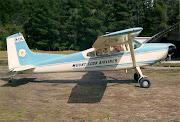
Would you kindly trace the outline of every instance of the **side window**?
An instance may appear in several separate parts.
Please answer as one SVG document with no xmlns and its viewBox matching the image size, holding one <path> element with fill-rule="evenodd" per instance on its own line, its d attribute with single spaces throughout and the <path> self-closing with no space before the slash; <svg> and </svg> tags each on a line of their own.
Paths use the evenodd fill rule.
<svg viewBox="0 0 180 122">
<path fill-rule="evenodd" d="M 102 48 L 104 49 L 97 49 L 96 51 L 96 55 L 99 56 L 108 55 L 108 53 L 107 48 Z"/>
<path fill-rule="evenodd" d="M 110 49 L 111 54 L 120 53 L 128 50 L 128 49 L 127 45 L 123 44 L 124 45 L 119 45 L 111 46 Z"/>
<path fill-rule="evenodd" d="M 95 57 L 95 51 L 91 51 L 93 52 L 88 52 L 87 55 L 89 57 Z"/>
<path fill-rule="evenodd" d="M 133 44 L 134 48 L 135 49 L 139 48 L 142 44 L 135 40 L 133 40 Z"/>
</svg>

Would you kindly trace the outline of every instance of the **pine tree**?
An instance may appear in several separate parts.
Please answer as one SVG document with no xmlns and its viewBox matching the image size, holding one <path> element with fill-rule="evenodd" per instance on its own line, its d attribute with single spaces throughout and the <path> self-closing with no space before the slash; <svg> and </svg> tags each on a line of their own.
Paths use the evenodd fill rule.
<svg viewBox="0 0 180 122">
<path fill-rule="evenodd" d="M 1 49 L 6 50 L 5 38 L 10 35 L 16 33 L 20 31 L 24 33 L 26 37 L 27 42 L 30 48 L 34 49 L 47 50 L 83 50 L 92 47 L 92 45 L 98 36 L 105 34 L 107 32 L 112 32 L 122 30 L 128 28 L 135 27 L 139 26 L 144 28 L 140 36 L 151 36 L 156 33 L 166 28 L 171 25 L 178 23 L 180 18 L 179 9 L 179 0 L 160 0 L 156 1 L 148 0 L 141 1 L 131 0 L 83 0 L 50 0 L 46 1 L 42 0 L 0 0 L 0 41 Z"/>
</svg>

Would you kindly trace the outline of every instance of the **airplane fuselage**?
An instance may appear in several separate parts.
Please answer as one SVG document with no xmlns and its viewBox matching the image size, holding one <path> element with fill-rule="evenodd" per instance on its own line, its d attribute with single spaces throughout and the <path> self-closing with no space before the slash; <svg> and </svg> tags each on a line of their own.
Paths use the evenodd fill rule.
<svg viewBox="0 0 180 122">
<path fill-rule="evenodd" d="M 85 71 L 93 71 L 112 70 L 116 70 L 133 68 L 133 65 L 131 57 L 130 51 L 120 52 L 115 54 L 100 56 L 91 57 L 87 57 L 87 52 L 94 50 L 96 49 L 92 48 L 87 50 L 80 52 L 63 56 L 58 58 L 55 58 L 48 60 L 36 65 L 36 67 L 33 71 L 33 73 L 58 72 L 72 72 L 76 71 L 80 72 Z M 154 63 L 158 62 L 162 59 L 166 58 L 168 53 L 169 46 L 173 45 L 171 44 L 167 44 L 149 43 L 145 43 L 147 44 L 143 44 L 138 48 L 134 50 L 135 54 L 136 60 L 137 65 L 141 67 L 154 64 Z"/>
<path fill-rule="evenodd" d="M 142 44 L 133 39 L 142 31 L 142 27 L 135 27 L 137 28 L 132 28 L 110 33 L 105 35 L 99 36 L 92 46 L 93 48 L 88 49 L 84 51 L 72 54 L 66 55 L 59 54 L 37 53 L 31 51 L 28 46 L 22 34 L 21 33 L 17 33 L 7 37 L 6 39 L 7 43 L 8 60 L 8 64 L 9 72 L 18 73 L 41 73 L 64 72 L 79 72 L 98 71 L 113 70 L 128 69 L 133 68 L 137 71 L 134 75 L 134 80 L 139 83 L 142 88 L 150 88 L 151 84 L 150 80 L 145 76 L 143 74 L 140 68 L 144 66 L 151 65 L 173 54 L 173 50 L 175 49 L 175 45 L 168 43 L 164 44 L 158 43 L 148 43 Z M 10 76 L 9 81 L 11 82 L 13 81 L 13 77 Z"/>
</svg>

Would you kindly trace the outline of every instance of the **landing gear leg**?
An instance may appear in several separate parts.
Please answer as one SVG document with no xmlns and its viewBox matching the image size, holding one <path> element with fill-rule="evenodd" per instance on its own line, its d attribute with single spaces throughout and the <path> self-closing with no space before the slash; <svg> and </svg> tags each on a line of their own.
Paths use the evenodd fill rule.
<svg viewBox="0 0 180 122">
<path fill-rule="evenodd" d="M 136 65 L 136 60 L 134 50 L 132 39 L 132 35 L 130 34 L 128 34 L 128 41 L 130 49 L 131 56 L 133 65 L 134 68 L 135 66 L 136 72 L 134 75 L 134 79 L 140 83 L 140 87 L 145 88 L 149 88 L 151 84 L 151 83 L 147 78 L 147 77 L 143 75 L 141 70 L 139 66 Z"/>
<path fill-rule="evenodd" d="M 140 87 L 144 88 L 148 88 L 152 85 L 151 84 L 150 80 L 147 78 L 148 77 L 143 75 L 141 70 L 140 67 L 136 67 L 136 73 L 134 75 L 135 82 L 136 80 L 139 84 L 140 82 Z"/>
<path fill-rule="evenodd" d="M 134 74 L 134 79 L 137 84 L 138 82 L 138 78 L 139 80 L 140 76 L 137 72 Z"/>
</svg>

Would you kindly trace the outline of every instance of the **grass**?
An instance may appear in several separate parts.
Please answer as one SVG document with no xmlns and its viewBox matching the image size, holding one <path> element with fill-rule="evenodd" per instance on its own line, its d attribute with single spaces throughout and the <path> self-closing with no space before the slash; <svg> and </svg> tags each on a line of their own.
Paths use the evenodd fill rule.
<svg viewBox="0 0 180 122">
<path fill-rule="evenodd" d="M 0 60 L 7 60 L 7 51 L 0 51 Z"/>
<path fill-rule="evenodd" d="M 41 114 L 37 115 L 34 117 L 38 120 L 42 119 L 43 118 Z"/>
<path fill-rule="evenodd" d="M 153 66 L 160 67 L 180 67 L 180 63 L 158 63 Z"/>
<path fill-rule="evenodd" d="M 0 120 L 22 120 L 26 119 L 24 117 L 24 113 L 27 112 L 23 109 L 20 109 L 16 111 L 4 109 L 0 111 Z"/>
<path fill-rule="evenodd" d="M 133 83 L 108 83 L 109 85 L 105 86 L 106 88 L 99 91 L 100 87 L 95 87 L 91 85 L 83 86 L 75 90 L 77 93 L 82 88 L 84 89 L 88 87 L 94 90 L 93 93 L 106 91 L 103 95 L 97 95 L 98 100 L 100 96 L 100 102 L 94 103 L 94 98 L 88 103 L 69 103 L 67 102 L 71 95 L 73 97 L 81 96 L 81 93 L 73 95 L 74 94 L 63 92 L 66 90 L 76 88 L 76 83 L 62 83 L 54 86 L 53 83 L 48 83 L 44 82 L 34 83 L 33 82 L 23 85 L 16 87 L 0 87 L 1 91 L 9 94 L 0 96 L 2 101 L 1 107 L 5 109 L 0 109 L 0 121 L 62 121 L 85 121 L 89 122 L 104 121 L 132 121 L 167 121 L 178 121 L 178 109 L 179 103 L 177 99 L 178 91 L 178 79 L 180 75 L 180 71 L 143 71 L 144 74 L 149 76 L 150 80 L 152 80 L 152 85 L 150 89 L 143 89 L 138 87 Z M 129 80 L 133 79 L 133 75 L 134 71 L 129 71 L 127 75 L 118 76 L 124 73 L 118 71 L 113 73 L 106 71 L 103 76 L 111 77 L 121 81 L 122 80 Z M 74 76 L 70 74 L 62 74 L 66 76 L 60 78 L 59 81 L 64 80 L 70 80 L 67 78 Z M 46 81 L 46 77 L 43 79 L 44 75 L 39 75 L 36 81 Z M 89 78 L 94 77 L 98 79 L 100 77 L 98 72 L 97 74 L 91 74 Z M 56 80 L 56 74 L 48 75 L 49 79 Z M 47 95 L 47 92 L 50 97 L 48 97 L 48 102 L 42 102 L 45 100 L 44 95 Z M 91 90 L 89 91 L 87 90 L 89 96 L 93 95 Z M 6 100 L 9 99 L 8 106 L 5 106 L 8 104 L 2 100 Z M 22 75 L 18 79 L 26 77 L 26 75 Z M 102 80 L 97 80 L 97 82 L 105 82 Z M 18 108 L 23 105 L 26 108 Z M 79 77 L 77 73 L 75 79 Z M 19 98 L 17 93 L 21 93 Z M 86 82 L 85 79 L 80 82 Z M 1 83 L 5 82 L 1 79 Z M 80 97 L 77 99 L 81 99 L 84 97 Z M 102 85 L 103 89 L 104 87 L 103 83 Z M 148 116 L 150 112 L 151 116 Z M 140 115 L 142 118 L 138 118 Z"/>
<path fill-rule="evenodd" d="M 0 60 L 0 66 L 7 66 L 8 65 L 8 61 L 6 60 Z"/>
</svg>

